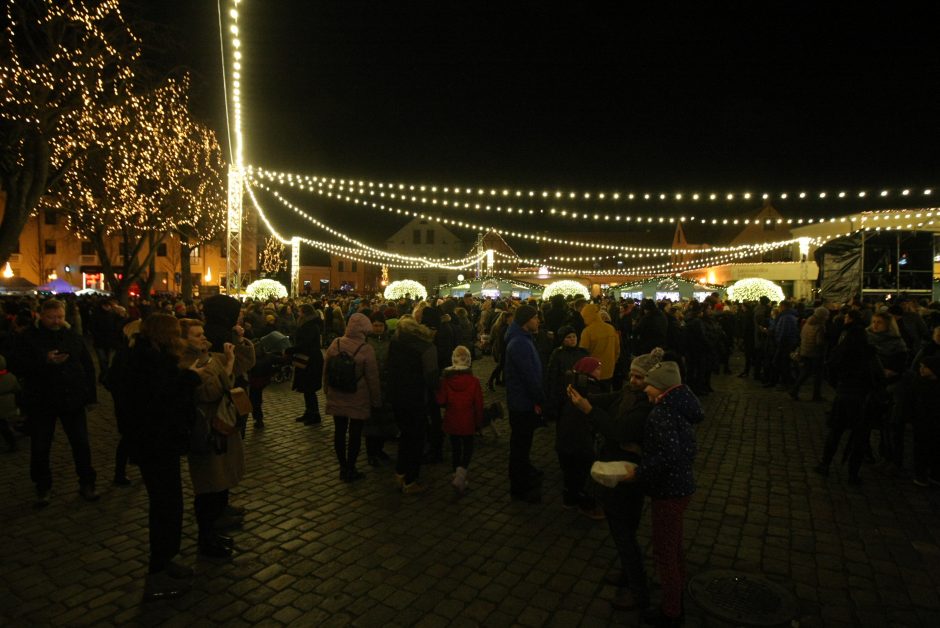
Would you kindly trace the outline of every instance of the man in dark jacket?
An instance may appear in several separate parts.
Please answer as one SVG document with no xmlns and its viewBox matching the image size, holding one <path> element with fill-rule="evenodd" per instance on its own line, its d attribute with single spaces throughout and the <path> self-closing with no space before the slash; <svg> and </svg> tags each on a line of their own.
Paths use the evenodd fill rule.
<svg viewBox="0 0 940 628">
<path fill-rule="evenodd" d="M 442 372 L 446 368 L 450 366 L 450 358 L 456 346 L 456 336 L 454 327 L 449 316 L 445 316 L 441 309 L 434 307 L 427 307 L 422 314 L 421 323 L 433 332 L 433 342 L 436 348 L 438 372 Z M 428 414 L 429 418 L 428 437 L 428 444 L 426 460 L 429 464 L 435 464 L 443 462 L 443 436 L 441 410 L 436 401 L 436 394 L 437 382 L 435 382 L 428 396 Z"/>
<path fill-rule="evenodd" d="M 800 328 L 797 314 L 792 306 L 792 302 L 785 300 L 780 303 L 780 312 L 775 322 L 774 329 L 774 336 L 776 343 L 776 350 L 774 362 L 778 372 L 779 382 L 788 387 L 792 386 L 794 382 L 793 372 L 790 355 L 800 344 Z"/>
<path fill-rule="evenodd" d="M 85 409 L 85 404 L 97 402 L 94 364 L 82 338 L 65 324 L 65 305 L 60 301 L 51 298 L 42 304 L 38 324 L 24 332 L 17 340 L 11 367 L 24 383 L 23 403 L 29 418 L 29 428 L 31 436 L 31 455 L 30 476 L 36 485 L 37 506 L 42 507 L 48 505 L 52 479 L 49 458 L 57 418 L 60 420 L 68 438 L 79 479 L 81 496 L 88 501 L 96 501 L 99 497 L 95 490 L 96 472 L 92 466 Z"/>
<path fill-rule="evenodd" d="M 532 336 L 538 330 L 539 320 L 535 308 L 524 304 L 516 310 L 514 319 L 507 332 L 505 378 L 511 430 L 509 473 L 511 494 L 513 498 L 535 503 L 542 501 L 540 491 L 542 472 L 533 467 L 529 458 L 535 429 L 540 423 L 541 407 L 545 399 L 543 387 L 542 364 Z"/>
<path fill-rule="evenodd" d="M 634 327 L 634 333 L 636 341 L 634 349 L 637 354 L 646 354 L 656 347 L 665 347 L 667 343 L 668 322 L 665 315 L 652 299 L 644 299 L 641 304 L 641 315 Z"/>
</svg>

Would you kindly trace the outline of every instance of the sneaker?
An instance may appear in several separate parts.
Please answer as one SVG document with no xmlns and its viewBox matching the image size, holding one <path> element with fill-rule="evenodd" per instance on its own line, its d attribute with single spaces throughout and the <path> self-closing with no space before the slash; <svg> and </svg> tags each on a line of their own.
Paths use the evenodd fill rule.
<svg viewBox="0 0 940 628">
<path fill-rule="evenodd" d="M 424 486 L 416 481 L 408 484 L 404 484 L 401 488 L 401 492 L 404 494 L 419 494 L 424 492 L 428 489 Z"/>
<path fill-rule="evenodd" d="M 262 430 L 265 428 L 265 424 L 263 420 L 259 420 L 254 422 L 254 429 L 257 430 Z"/>
<path fill-rule="evenodd" d="M 305 423 L 308 419 L 307 415 L 302 415 L 294 419 L 295 422 L 301 423 Z"/>
<path fill-rule="evenodd" d="M 308 426 L 315 425 L 320 425 L 322 422 L 322 418 L 318 415 L 313 417 L 307 418 L 303 421 L 303 424 Z"/>
<path fill-rule="evenodd" d="M 930 486 L 930 482 L 924 478 L 915 476 L 913 479 L 913 484 L 919 487 L 926 488 Z"/>
<path fill-rule="evenodd" d="M 92 502 L 98 501 L 100 498 L 95 489 L 94 485 L 88 484 L 80 486 L 80 495 L 85 501 Z"/>
</svg>

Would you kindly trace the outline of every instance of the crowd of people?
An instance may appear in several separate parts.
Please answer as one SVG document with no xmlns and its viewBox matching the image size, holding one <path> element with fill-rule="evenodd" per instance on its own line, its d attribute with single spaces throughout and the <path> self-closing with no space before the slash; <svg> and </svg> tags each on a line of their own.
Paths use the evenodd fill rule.
<svg viewBox="0 0 940 628">
<path fill-rule="evenodd" d="M 178 562 L 184 510 L 180 458 L 187 456 L 201 556 L 223 560 L 232 556 L 231 531 L 238 528 L 246 512 L 229 501 L 245 472 L 243 440 L 250 420 L 255 430 L 266 429 L 263 391 L 275 377 L 289 372 L 293 390 L 303 395 L 304 412 L 295 420 L 309 426 L 322 425 L 322 413 L 332 417 L 339 480 L 352 483 L 364 477 L 358 465 L 363 438 L 369 466 L 392 464 L 388 446 L 396 440 L 394 475 L 403 495 L 421 494 L 421 466 L 442 463 L 448 437 L 455 494 L 467 494 L 476 433 L 503 415 L 502 403 L 483 404 L 483 385 L 471 372 L 472 362 L 488 355 L 494 365 L 485 385 L 492 391 L 503 385 L 511 432 L 507 484 L 512 500 L 541 503 L 544 471 L 533 466 L 530 454 L 535 430 L 554 423 L 564 506 L 608 523 L 622 566 L 608 581 L 618 587 L 617 608 L 647 609 L 651 603 L 637 532 L 646 497 L 650 498 L 654 551 L 663 599 L 646 617 L 652 624 L 672 625 L 682 620 L 682 515 L 694 492 L 695 425 L 705 418 L 699 399 L 713 393 L 712 374 L 731 374 L 731 354 L 743 353 L 741 376 L 800 400 L 801 389 L 811 381 L 811 402 L 824 402 L 824 383 L 834 391 L 825 444 L 816 472 L 828 475 L 843 436 L 849 483 L 858 484 L 866 462 L 923 487 L 939 483 L 936 379 L 940 372 L 940 306 L 902 297 L 886 305 L 859 301 L 843 305 L 786 301 L 725 302 L 717 295 L 688 303 L 554 297 L 546 302 L 474 298 L 469 294 L 458 297 L 390 300 L 339 295 L 254 302 L 219 295 L 202 300 L 134 299 L 125 306 L 108 297 L 5 301 L 0 361 L 0 432 L 10 448 L 17 447 L 11 426 L 23 422 L 30 437 L 30 470 L 38 508 L 49 504 L 52 484 L 49 455 L 56 423 L 60 421 L 71 446 L 81 497 L 98 500 L 85 412 L 102 385 L 113 397 L 119 444 L 115 452 L 113 483 L 125 487 L 127 462 L 138 465 L 149 497 L 150 555 L 147 596 L 156 600 L 184 593 L 193 571 Z M 623 474 L 612 487 L 591 480 L 597 462 L 622 464 Z M 911 472 L 905 450 L 907 424 L 914 428 Z"/>
</svg>

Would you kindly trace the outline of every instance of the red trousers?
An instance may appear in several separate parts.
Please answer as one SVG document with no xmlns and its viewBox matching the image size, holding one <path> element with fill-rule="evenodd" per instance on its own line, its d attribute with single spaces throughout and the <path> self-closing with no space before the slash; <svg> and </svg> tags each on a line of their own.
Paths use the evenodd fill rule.
<svg viewBox="0 0 940 628">
<path fill-rule="evenodd" d="M 681 615 L 683 586 L 685 579 L 685 569 L 683 557 L 683 514 L 691 499 L 692 495 L 683 497 L 652 499 L 652 542 L 655 561 L 662 589 L 661 611 L 665 616 L 674 618 Z"/>
</svg>

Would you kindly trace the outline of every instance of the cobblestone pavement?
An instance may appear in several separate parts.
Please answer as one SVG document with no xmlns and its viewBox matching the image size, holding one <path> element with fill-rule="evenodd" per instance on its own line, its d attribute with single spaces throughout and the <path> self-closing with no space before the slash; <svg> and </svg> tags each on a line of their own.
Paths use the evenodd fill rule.
<svg viewBox="0 0 940 628">
<path fill-rule="evenodd" d="M 21 451 L 0 457 L 0 596 L 0 624 L 11 626 L 64 625 L 167 625 L 434 626 L 570 626 L 637 625 L 637 614 L 614 611 L 608 602 L 615 592 L 601 580 L 617 563 L 606 526 L 561 508 L 560 475 L 553 452 L 553 428 L 537 431 L 532 458 L 547 473 L 542 505 L 510 502 L 507 484 L 508 424 L 497 438 L 488 431 L 480 441 L 470 471 L 470 493 L 459 501 L 450 490 L 450 465 L 426 466 L 421 475 L 431 488 L 424 495 L 404 496 L 395 491 L 391 468 L 367 469 L 366 478 L 350 486 L 339 481 L 332 446 L 332 420 L 315 429 L 294 422 L 303 401 L 285 384 L 266 390 L 267 430 L 247 432 L 246 449 L 249 471 L 232 501 L 249 509 L 244 529 L 237 534 L 238 556 L 228 565 L 201 561 L 195 558 L 195 526 L 188 487 L 182 559 L 197 569 L 193 591 L 172 602 L 141 604 L 146 558 L 146 494 L 134 467 L 131 488 L 111 487 L 115 433 L 109 395 L 90 411 L 90 431 L 102 500 L 91 505 L 80 500 L 67 444 L 60 428 L 53 450 L 54 478 L 52 504 L 42 512 L 33 510 L 33 488 L 28 479 L 28 440 L 20 438 Z M 843 467 L 824 480 L 812 472 L 823 442 L 825 405 L 792 401 L 785 395 L 733 377 L 716 377 L 715 392 L 706 399 L 707 419 L 699 428 L 698 492 L 686 514 L 686 544 L 690 576 L 708 569 L 733 569 L 763 575 L 787 588 L 799 601 L 799 622 L 805 626 L 940 626 L 940 530 L 936 492 L 917 488 L 907 479 L 885 477 L 876 465 L 863 468 L 864 485 L 849 487 Z M 688 604 L 687 626 L 719 625 Z M 487 375 L 493 363 L 487 357 L 475 365 L 478 374 Z M 649 555 L 648 508 L 641 537 Z"/>
</svg>

